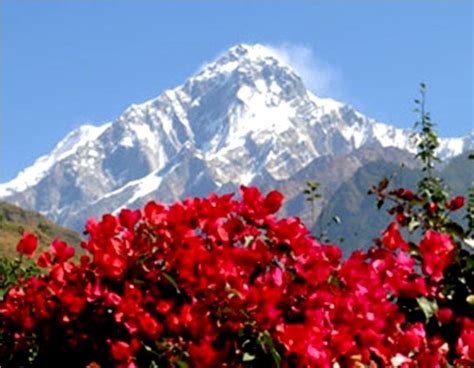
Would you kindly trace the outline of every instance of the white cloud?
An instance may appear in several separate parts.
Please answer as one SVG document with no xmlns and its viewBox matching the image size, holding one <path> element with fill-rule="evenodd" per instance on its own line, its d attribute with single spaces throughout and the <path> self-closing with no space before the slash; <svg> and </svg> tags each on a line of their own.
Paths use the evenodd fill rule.
<svg viewBox="0 0 474 368">
<path fill-rule="evenodd" d="M 307 88 L 308 88 L 320 97 L 338 97 L 341 93 L 341 74 L 332 66 L 315 56 L 312 48 L 306 46 L 288 43 L 284 43 L 279 45 L 264 45 L 271 49 L 279 58 L 294 69 L 303 80 Z"/>
</svg>

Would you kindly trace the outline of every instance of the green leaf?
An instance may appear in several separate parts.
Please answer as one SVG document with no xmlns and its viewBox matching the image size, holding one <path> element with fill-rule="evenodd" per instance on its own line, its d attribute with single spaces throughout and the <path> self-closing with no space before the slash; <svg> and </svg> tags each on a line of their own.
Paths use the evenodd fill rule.
<svg viewBox="0 0 474 368">
<path fill-rule="evenodd" d="M 465 238 L 467 239 L 463 239 L 465 244 L 466 244 L 473 249 L 474 249 L 474 239 L 470 238 Z"/>
<path fill-rule="evenodd" d="M 334 275 L 330 275 L 327 281 L 328 281 L 328 283 L 332 284 L 340 288 L 342 287 L 342 283 L 340 279 L 336 276 Z"/>
<path fill-rule="evenodd" d="M 255 238 L 254 236 L 248 236 L 248 235 L 244 237 L 244 247 L 247 248 L 251 245 Z"/>
<path fill-rule="evenodd" d="M 444 226 L 445 231 L 451 234 L 451 235 L 455 235 L 462 238 L 464 235 L 464 230 L 462 226 L 454 222 L 448 222 L 450 223 L 446 223 Z"/>
<path fill-rule="evenodd" d="M 226 288 L 226 291 L 228 291 L 228 298 L 231 299 L 238 297 L 239 298 L 241 297 L 241 293 L 237 290 L 229 287 L 230 288 Z"/>
<path fill-rule="evenodd" d="M 387 188 L 389 183 L 389 179 L 386 176 L 379 182 L 378 187 L 379 191 L 382 191 Z"/>
<path fill-rule="evenodd" d="M 420 222 L 414 219 L 413 219 L 409 222 L 408 227 L 408 231 L 411 233 L 415 231 L 421 224 Z"/>
<path fill-rule="evenodd" d="M 189 367 L 187 363 L 184 361 L 181 360 L 177 361 L 177 366 L 180 368 L 187 368 Z"/>
<path fill-rule="evenodd" d="M 425 204 L 424 203 L 423 199 L 420 198 L 415 196 L 414 198 L 409 201 L 409 204 L 412 206 L 421 205 Z"/>
<path fill-rule="evenodd" d="M 245 352 L 243 356 L 243 362 L 247 362 L 255 360 L 256 356 L 247 352 Z"/>
<path fill-rule="evenodd" d="M 274 347 L 273 346 L 270 350 L 271 354 L 277 368 L 280 368 L 281 357 Z"/>
<path fill-rule="evenodd" d="M 420 297 L 416 299 L 420 308 L 424 314 L 427 322 L 437 311 L 438 307 L 436 300 L 431 301 L 428 299 L 424 297 Z"/>
<path fill-rule="evenodd" d="M 167 273 L 165 272 L 162 273 L 162 274 L 169 283 L 175 288 L 177 293 L 180 294 L 181 292 L 176 281 L 175 282 L 174 278 Z"/>
<path fill-rule="evenodd" d="M 272 337 L 268 331 L 264 331 L 264 332 L 260 334 L 259 339 L 261 342 L 262 349 L 265 351 L 269 351 L 275 363 L 275 366 L 278 368 L 280 367 L 281 357 L 280 355 L 274 346 Z"/>
</svg>

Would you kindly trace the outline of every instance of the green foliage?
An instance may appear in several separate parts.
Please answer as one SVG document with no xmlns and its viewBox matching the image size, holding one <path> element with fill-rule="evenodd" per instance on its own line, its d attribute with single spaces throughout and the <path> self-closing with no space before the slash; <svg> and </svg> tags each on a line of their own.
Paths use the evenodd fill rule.
<svg viewBox="0 0 474 368">
<path fill-rule="evenodd" d="M 11 260 L 5 257 L 1 257 L 0 260 L 0 299 L 2 299 L 6 291 L 10 286 L 15 284 L 17 280 L 16 273 L 18 266 L 18 261 Z"/>
<path fill-rule="evenodd" d="M 303 192 L 306 196 L 305 195 L 305 200 L 311 202 L 319 198 L 321 198 L 321 194 L 317 192 L 320 186 L 320 182 L 310 181 L 306 183 L 307 190 L 306 188 Z"/>
<path fill-rule="evenodd" d="M 435 203 L 444 206 L 448 200 L 448 194 L 443 181 L 440 177 L 434 174 L 434 164 L 442 162 L 437 155 L 436 150 L 439 146 L 439 139 L 437 134 L 434 129 L 435 125 L 431 120 L 430 113 L 426 111 L 426 92 L 427 88 L 425 84 L 421 82 L 420 87 L 421 100 L 415 100 L 416 107 L 415 110 L 419 115 L 419 120 L 415 122 L 414 128 L 420 130 L 416 133 L 417 143 L 417 152 L 416 157 L 419 158 L 422 164 L 422 169 L 425 174 L 418 183 L 418 197 L 413 200 L 412 204 L 418 204 L 420 200 L 425 204 L 426 223 L 424 223 L 425 229 L 435 229 L 440 230 L 446 214 L 441 211 L 431 211 L 430 204 Z"/>
<path fill-rule="evenodd" d="M 439 143 L 438 135 L 435 130 L 435 125 L 431 120 L 430 115 L 426 110 L 425 104 L 426 98 L 426 85 L 422 83 L 420 87 L 421 99 L 414 100 L 417 106 L 415 110 L 419 115 L 418 121 L 414 124 L 415 132 L 413 136 L 417 143 L 417 150 L 416 157 L 420 160 L 422 167 L 422 175 L 417 184 L 417 192 L 408 191 L 402 188 L 396 189 L 389 188 L 389 179 L 385 177 L 369 191 L 369 194 L 375 194 L 377 198 L 377 208 L 382 208 L 386 201 L 390 201 L 394 204 L 387 210 L 392 215 L 396 214 L 403 219 L 402 223 L 410 233 L 415 234 L 419 231 L 423 233 L 428 230 L 433 230 L 449 234 L 458 240 L 464 240 L 471 231 L 465 230 L 461 223 L 452 218 L 453 209 L 449 205 L 450 198 L 447 186 L 441 176 L 436 174 L 434 164 L 441 162 L 436 153 Z"/>
<path fill-rule="evenodd" d="M 39 230 L 43 232 L 43 233 L 50 234 L 52 230 L 51 226 L 45 223 L 41 222 L 38 225 Z"/>
<path fill-rule="evenodd" d="M 425 316 L 427 322 L 435 315 L 438 310 L 438 306 L 436 300 L 430 300 L 425 297 L 419 297 L 416 299 L 419 307 Z"/>
<path fill-rule="evenodd" d="M 315 202 L 316 200 L 321 198 L 323 196 L 318 192 L 319 186 L 320 188 L 320 183 L 315 181 L 308 181 L 306 184 L 306 189 L 302 192 L 305 196 L 305 200 L 311 203 L 311 217 L 310 224 L 313 224 L 315 220 Z"/>
<path fill-rule="evenodd" d="M 40 275 L 41 271 L 34 263 L 30 262 L 25 262 L 22 257 L 12 259 L 5 257 L 0 257 L 0 300 L 2 300 L 5 294 L 9 287 L 17 283 L 18 279 L 28 278 L 28 277 Z"/>
<path fill-rule="evenodd" d="M 423 170 L 428 174 L 428 178 L 432 176 L 432 171 L 434 168 L 434 163 L 440 161 L 435 152 L 439 145 L 439 140 L 434 128 L 435 124 L 431 120 L 430 114 L 425 110 L 426 98 L 426 92 L 427 88 L 425 83 L 420 83 L 420 91 L 421 99 L 415 99 L 416 108 L 413 110 L 419 114 L 419 119 L 414 126 L 415 130 L 419 128 L 420 132 L 414 134 L 417 140 L 418 153 L 415 155 L 420 159 L 423 164 Z"/>
</svg>

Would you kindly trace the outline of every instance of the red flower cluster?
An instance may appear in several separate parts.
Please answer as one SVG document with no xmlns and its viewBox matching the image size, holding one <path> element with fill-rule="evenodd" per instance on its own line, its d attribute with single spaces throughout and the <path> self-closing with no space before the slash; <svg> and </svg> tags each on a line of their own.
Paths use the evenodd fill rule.
<svg viewBox="0 0 474 368">
<path fill-rule="evenodd" d="M 441 324 L 458 323 L 461 332 L 454 346 L 450 346 L 441 335 L 430 333 L 421 321 L 409 317 L 400 306 L 400 301 L 437 298 L 437 283 L 452 259 L 454 246 L 447 235 L 428 232 L 420 245 L 424 274 L 420 272 L 395 224 L 390 226 L 378 246 L 367 253 L 356 252 L 343 262 L 340 249 L 335 246 L 318 244 L 298 218 L 278 219 L 275 215 L 284 197 L 276 191 L 264 196 L 255 188 L 241 187 L 242 200 L 236 200 L 230 195 L 188 199 L 170 206 L 149 202 L 142 211 L 122 210 L 118 216 L 105 215 L 100 222 L 90 219 L 85 227 L 90 239 L 82 244 L 87 253 L 74 262 L 74 249 L 59 240 L 52 243 L 50 251 L 40 254 L 36 264 L 46 270 L 43 276 L 19 280 L 18 285 L 9 290 L 0 306 L 0 366 L 29 365 L 46 366 L 56 364 L 84 366 L 90 364 L 125 367 L 189 365 L 195 367 L 267 366 L 300 367 L 369 366 L 432 367 L 446 364 L 452 354 L 459 364 L 474 364 L 473 350 L 474 322 L 440 309 L 436 316 Z M 25 235 L 18 251 L 30 255 L 36 243 Z"/>
</svg>

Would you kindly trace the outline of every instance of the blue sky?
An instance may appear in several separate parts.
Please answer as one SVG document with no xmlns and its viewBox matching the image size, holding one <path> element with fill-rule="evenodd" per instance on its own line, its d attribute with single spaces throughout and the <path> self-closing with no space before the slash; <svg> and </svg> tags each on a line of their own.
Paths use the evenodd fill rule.
<svg viewBox="0 0 474 368">
<path fill-rule="evenodd" d="M 140 103 L 182 83 L 207 61 L 237 43 L 262 43 L 285 48 L 301 59 L 301 67 L 309 76 L 308 84 L 317 94 L 336 98 L 351 104 L 367 115 L 400 127 L 409 127 L 413 125 L 412 101 L 416 97 L 418 83 L 425 80 L 429 87 L 429 108 L 441 134 L 447 136 L 462 135 L 473 129 L 473 15 L 472 1 L 289 1 L 150 1 L 140 0 L 118 1 L 72 1 L 2 0 L 1 5 L 1 99 L 0 142 L 0 183 L 8 180 L 38 157 L 49 152 L 65 134 L 84 123 L 98 124 L 114 119 L 131 103 Z"/>
</svg>

